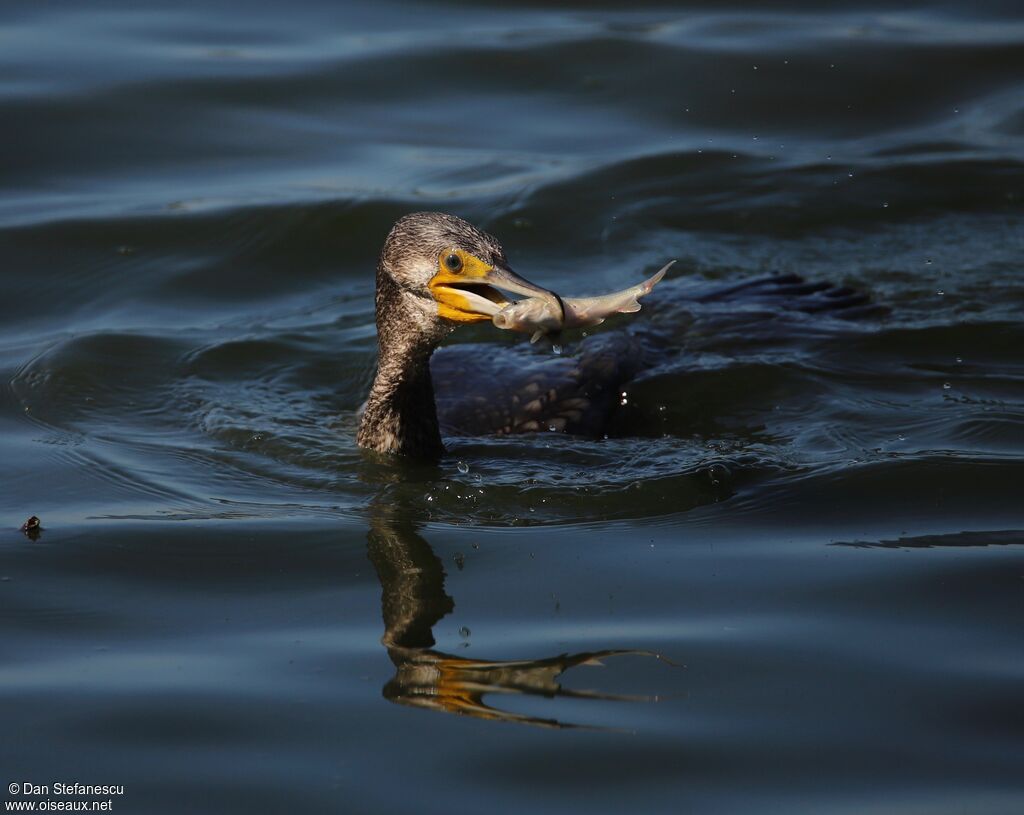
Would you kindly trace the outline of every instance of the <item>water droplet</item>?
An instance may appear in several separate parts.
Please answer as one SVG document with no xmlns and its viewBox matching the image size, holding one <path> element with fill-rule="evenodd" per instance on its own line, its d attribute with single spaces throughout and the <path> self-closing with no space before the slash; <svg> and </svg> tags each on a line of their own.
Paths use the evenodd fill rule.
<svg viewBox="0 0 1024 815">
<path fill-rule="evenodd" d="M 552 343 L 551 349 L 553 354 L 557 355 L 561 355 L 563 350 L 561 345 L 556 343 Z"/>
<path fill-rule="evenodd" d="M 883 202 L 882 206 L 883 208 L 887 208 L 889 207 L 889 203 L 887 202 Z"/>
<path fill-rule="evenodd" d="M 940 289 L 938 290 L 936 290 L 936 295 L 940 296 L 944 296 L 945 293 L 944 290 Z"/>
<path fill-rule="evenodd" d="M 731 473 L 728 467 L 720 463 L 715 463 L 708 468 L 707 472 L 710 482 L 713 486 L 718 486 L 724 481 L 728 481 L 731 477 Z"/>
<path fill-rule="evenodd" d="M 959 356 L 958 355 L 955 359 L 956 362 L 958 363 L 962 363 L 963 361 L 961 357 Z"/>
<path fill-rule="evenodd" d="M 826 160 L 831 161 L 832 157 L 831 155 L 826 155 Z"/>
<path fill-rule="evenodd" d="M 753 68 L 754 71 L 758 70 L 758 66 L 756 65 L 754 65 Z"/>
<path fill-rule="evenodd" d="M 951 389 L 951 383 L 947 382 L 943 382 L 943 390 L 947 390 Z"/>
<path fill-rule="evenodd" d="M 458 471 L 462 474 L 467 474 L 470 470 L 469 465 L 465 462 L 460 460 L 457 464 Z"/>
<path fill-rule="evenodd" d="M 459 636 L 464 639 L 469 638 L 471 634 L 471 630 L 466 626 L 462 626 L 459 630 Z"/>
<path fill-rule="evenodd" d="M 926 258 L 924 262 L 925 262 L 926 265 L 931 265 L 933 261 L 930 258 Z"/>
</svg>

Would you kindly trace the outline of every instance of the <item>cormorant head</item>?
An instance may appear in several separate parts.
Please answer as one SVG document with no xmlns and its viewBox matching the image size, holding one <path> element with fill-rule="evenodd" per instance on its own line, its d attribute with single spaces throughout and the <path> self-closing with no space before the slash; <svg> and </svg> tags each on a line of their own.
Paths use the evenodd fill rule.
<svg viewBox="0 0 1024 815">
<path fill-rule="evenodd" d="M 493 237 L 455 216 L 436 212 L 418 212 L 403 217 L 394 225 L 385 242 L 380 258 L 377 281 L 377 319 L 379 333 L 416 327 L 433 336 L 440 336 L 455 325 L 488 320 L 511 301 L 501 291 L 532 297 L 557 299 L 554 294 L 529 282 L 511 271 L 500 243 Z"/>
</svg>

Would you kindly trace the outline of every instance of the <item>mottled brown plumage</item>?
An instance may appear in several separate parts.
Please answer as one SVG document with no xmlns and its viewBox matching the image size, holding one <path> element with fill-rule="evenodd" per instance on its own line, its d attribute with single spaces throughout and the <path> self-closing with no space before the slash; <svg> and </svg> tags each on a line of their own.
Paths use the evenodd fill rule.
<svg viewBox="0 0 1024 815">
<path fill-rule="evenodd" d="M 443 452 L 429 361 L 434 350 L 457 323 L 442 317 L 429 285 L 446 253 L 453 249 L 464 250 L 501 273 L 498 285 L 527 284 L 510 273 L 503 249 L 496 239 L 459 218 L 442 213 L 422 212 L 401 217 L 387 236 L 378 264 L 376 284 L 376 319 L 378 338 L 378 368 L 357 434 L 358 445 L 381 452 L 398 453 L 424 458 L 438 458 Z M 543 290 L 532 287 L 532 291 L 544 294 Z"/>
<path fill-rule="evenodd" d="M 569 354 L 557 355 L 526 343 L 501 348 L 499 352 L 486 355 L 473 352 L 481 346 L 456 345 L 441 349 L 431 360 L 433 374 L 437 381 L 436 397 L 442 431 L 449 436 L 506 435 L 535 432 L 561 432 L 597 438 L 606 433 L 609 418 L 620 397 L 620 388 L 643 370 L 649 350 L 641 339 L 631 333 L 618 331 L 588 337 Z"/>
</svg>

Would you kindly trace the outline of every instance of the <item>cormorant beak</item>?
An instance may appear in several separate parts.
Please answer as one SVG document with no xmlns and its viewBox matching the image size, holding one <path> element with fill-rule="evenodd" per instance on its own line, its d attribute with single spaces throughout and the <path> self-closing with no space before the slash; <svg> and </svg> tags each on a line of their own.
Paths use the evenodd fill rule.
<svg viewBox="0 0 1024 815">
<path fill-rule="evenodd" d="M 561 308 L 560 300 L 557 295 L 528 281 L 501 264 L 490 265 L 469 254 L 458 251 L 463 261 L 462 266 L 456 273 L 441 263 L 438 271 L 429 282 L 429 290 L 438 304 L 438 312 L 441 317 L 460 323 L 487 321 L 511 302 L 502 292 L 542 298 Z"/>
</svg>

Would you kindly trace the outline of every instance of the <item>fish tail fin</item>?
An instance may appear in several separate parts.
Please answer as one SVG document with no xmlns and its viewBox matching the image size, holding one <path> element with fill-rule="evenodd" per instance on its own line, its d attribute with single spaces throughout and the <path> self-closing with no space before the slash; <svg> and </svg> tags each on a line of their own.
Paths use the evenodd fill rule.
<svg viewBox="0 0 1024 815">
<path fill-rule="evenodd" d="M 676 261 L 672 260 L 667 263 L 656 273 L 641 284 L 638 288 L 642 291 L 637 296 L 641 296 L 650 292 L 656 284 L 661 281 L 670 267 L 674 265 Z"/>
<path fill-rule="evenodd" d="M 661 281 L 665 275 L 667 270 L 677 261 L 673 260 L 666 264 L 657 272 L 651 277 L 634 287 L 633 292 L 633 299 L 618 309 L 619 313 L 634 313 L 642 310 L 638 299 L 649 293 L 657 283 Z"/>
</svg>

